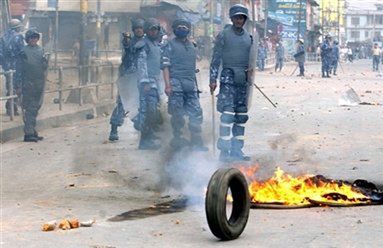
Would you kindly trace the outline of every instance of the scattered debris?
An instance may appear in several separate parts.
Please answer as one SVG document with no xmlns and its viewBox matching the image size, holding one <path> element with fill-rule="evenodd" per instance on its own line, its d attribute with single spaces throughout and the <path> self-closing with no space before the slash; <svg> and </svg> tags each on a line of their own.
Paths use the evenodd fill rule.
<svg viewBox="0 0 383 248">
<path fill-rule="evenodd" d="M 58 228 L 63 230 L 67 230 L 71 229 L 70 222 L 66 219 L 62 219 L 64 220 L 61 220 L 58 226 Z"/>
<path fill-rule="evenodd" d="M 90 227 L 96 222 L 94 218 L 93 220 L 83 221 L 85 222 L 80 222 L 80 226 L 83 227 Z"/>
<path fill-rule="evenodd" d="M 93 114 L 89 113 L 87 115 L 86 113 L 86 118 L 87 120 L 94 119 L 95 116 Z"/>
<path fill-rule="evenodd" d="M 372 103 L 366 102 L 360 102 L 359 105 L 371 105 L 378 106 L 382 104 L 376 102 Z"/>
<path fill-rule="evenodd" d="M 338 101 L 339 106 L 356 106 L 361 103 L 361 101 L 359 97 L 353 88 L 349 87 L 349 89 L 341 95 L 341 97 Z"/>
<path fill-rule="evenodd" d="M 75 219 L 62 219 L 57 226 L 57 221 L 51 221 L 44 224 L 43 224 L 41 229 L 46 232 L 49 231 L 53 231 L 57 228 L 62 230 L 66 230 L 75 229 L 81 227 L 90 227 L 95 223 L 95 219 L 83 222 L 79 222 L 79 220 L 74 218 Z"/>
<path fill-rule="evenodd" d="M 42 231 L 53 231 L 56 227 L 56 223 L 57 225 L 56 221 L 53 221 L 43 224 L 42 229 Z"/>
</svg>

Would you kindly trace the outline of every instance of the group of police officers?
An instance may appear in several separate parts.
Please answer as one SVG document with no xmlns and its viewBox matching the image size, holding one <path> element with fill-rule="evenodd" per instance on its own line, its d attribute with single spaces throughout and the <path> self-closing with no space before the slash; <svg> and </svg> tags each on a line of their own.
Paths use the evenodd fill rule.
<svg viewBox="0 0 383 248">
<path fill-rule="evenodd" d="M 164 84 L 164 91 L 168 98 L 168 112 L 171 116 L 172 138 L 170 144 L 175 150 L 187 146 L 196 151 L 207 151 L 201 135 L 202 130 L 203 114 L 199 99 L 199 91 L 196 79 L 196 63 L 197 57 L 195 45 L 189 40 L 191 24 L 187 19 L 176 19 L 172 25 L 174 38 L 166 42 L 161 42 L 164 33 L 157 18 L 150 18 L 146 20 L 136 19 L 132 21 L 133 36 L 124 32 L 122 41 L 123 51 L 122 62 L 119 69 L 119 95 L 110 120 L 111 127 L 109 141 L 119 140 L 118 129 L 123 123 L 126 114 L 132 111 L 132 105 L 137 107 L 137 112 L 132 119 L 134 126 L 140 133 L 139 150 L 157 150 L 161 146 L 157 142 L 156 132 L 163 121 L 159 109 L 161 84 Z M 210 89 L 212 96 L 217 88 L 218 76 L 220 84 L 216 110 L 221 113 L 217 146 L 220 151 L 220 160 L 251 160 L 242 152 L 245 136 L 245 124 L 248 120 L 248 104 L 254 66 L 251 60 L 253 45 L 253 38 L 244 28 L 248 15 L 248 9 L 239 3 L 230 7 L 229 14 L 233 25 L 227 25 L 216 37 L 210 68 Z M 39 33 L 33 29 L 27 31 L 25 36 L 26 46 L 20 31 L 22 26 L 19 20 L 11 20 L 10 28 L 1 41 L 0 57 L 4 71 L 15 70 L 14 85 L 15 92 L 10 92 L 9 74 L 7 74 L 7 95 L 17 94 L 21 96 L 25 131 L 24 141 L 35 142 L 42 139 L 35 130 L 37 113 L 41 106 L 45 82 L 45 75 L 48 64 L 41 47 L 36 44 L 40 37 Z M 329 44 L 331 37 L 327 36 L 321 47 L 322 53 L 322 77 L 329 77 L 330 69 L 330 55 L 334 48 Z M 304 67 L 305 53 L 303 40 L 299 40 L 295 57 L 299 64 L 300 72 L 299 76 L 304 76 Z M 189 140 L 183 135 L 182 130 L 185 124 L 185 116 L 188 116 Z M 8 101 L 6 107 L 8 115 L 13 106 L 17 115 L 17 105 L 11 106 Z M 281 58 L 284 53 L 283 46 L 279 44 L 277 52 Z M 276 70 L 282 68 L 283 59 L 279 58 Z M 138 95 L 136 104 L 132 104 L 132 93 Z M 332 68 L 336 74 L 336 66 Z"/>
<path fill-rule="evenodd" d="M 195 45 L 189 39 L 191 24 L 188 20 L 182 19 L 175 20 L 172 25 L 174 38 L 161 45 L 161 41 L 163 33 L 159 22 L 152 17 L 147 20 L 137 19 L 132 22 L 133 35 L 124 35 L 122 44 L 124 51 L 120 68 L 119 95 L 110 122 L 111 128 L 109 138 L 110 142 L 118 140 L 118 127 L 122 125 L 126 114 L 130 108 L 127 94 L 126 85 L 136 85 L 138 92 L 138 113 L 133 117 L 134 127 L 141 133 L 139 145 L 139 149 L 146 150 L 157 150 L 161 146 L 156 142 L 158 138 L 155 133 L 162 120 L 159 112 L 161 73 L 163 78 L 164 90 L 168 98 L 168 112 L 171 116 L 172 138 L 170 144 L 176 150 L 187 146 L 196 151 L 207 151 L 208 149 L 204 144 L 201 133 L 202 133 L 203 112 L 199 100 L 199 91 L 196 79 L 196 63 L 197 57 Z M 245 124 L 248 119 L 247 110 L 247 101 L 252 71 L 250 67 L 250 52 L 253 42 L 251 35 L 243 28 L 248 17 L 248 9 L 242 5 L 238 4 L 231 7 L 229 13 L 233 24 L 228 26 L 217 36 L 210 68 L 210 90 L 213 95 L 217 87 L 217 79 L 220 74 L 220 84 L 217 105 L 217 110 L 221 113 L 219 135 L 217 146 L 220 151 L 220 160 L 250 160 L 243 152 Z M 185 117 L 188 117 L 188 126 L 190 133 L 190 138 L 186 138 L 182 131 L 185 124 Z"/>
<path fill-rule="evenodd" d="M 14 114 L 19 115 L 17 104 L 20 103 L 22 110 L 24 125 L 24 142 L 36 142 L 44 138 L 39 136 L 36 130 L 36 119 L 42 104 L 45 85 L 46 73 L 48 66 L 48 60 L 43 50 L 38 44 L 41 35 L 34 29 L 28 30 L 25 34 L 25 43 L 24 38 L 21 32 L 23 27 L 21 22 L 17 19 L 12 19 L 9 23 L 9 29 L 6 33 L 0 40 L 0 64 L 5 72 L 6 82 L 7 96 L 18 95 L 12 107 L 10 99 L 6 103 L 6 112 L 9 116 L 13 107 L 14 109 Z"/>
</svg>

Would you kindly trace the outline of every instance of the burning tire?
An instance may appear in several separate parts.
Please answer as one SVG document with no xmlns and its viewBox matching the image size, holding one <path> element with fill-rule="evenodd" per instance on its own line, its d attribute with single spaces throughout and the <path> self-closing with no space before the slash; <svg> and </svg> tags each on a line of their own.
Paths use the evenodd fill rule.
<svg viewBox="0 0 383 248">
<path fill-rule="evenodd" d="M 250 199 L 246 180 L 243 174 L 237 169 L 232 168 L 228 169 L 226 168 L 217 170 L 210 179 L 206 195 L 205 208 L 208 224 L 210 229 L 215 236 L 222 240 L 232 240 L 238 238 L 244 230 L 248 220 L 250 208 Z M 232 194 L 232 210 L 229 218 L 226 217 L 228 192 L 229 188 Z"/>
</svg>

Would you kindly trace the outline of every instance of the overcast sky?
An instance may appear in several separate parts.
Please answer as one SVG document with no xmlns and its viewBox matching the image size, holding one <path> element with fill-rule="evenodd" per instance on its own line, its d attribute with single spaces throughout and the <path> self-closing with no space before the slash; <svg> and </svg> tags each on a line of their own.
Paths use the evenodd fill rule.
<svg viewBox="0 0 383 248">
<path fill-rule="evenodd" d="M 353 9 L 365 9 L 374 10 L 376 9 L 374 4 L 383 4 L 383 0 L 347 0 L 348 4 L 349 2 L 349 7 Z"/>
</svg>

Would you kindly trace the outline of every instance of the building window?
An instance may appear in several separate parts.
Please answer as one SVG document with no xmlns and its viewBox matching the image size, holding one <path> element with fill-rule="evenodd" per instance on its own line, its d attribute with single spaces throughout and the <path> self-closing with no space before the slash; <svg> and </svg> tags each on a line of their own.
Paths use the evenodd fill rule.
<svg viewBox="0 0 383 248">
<path fill-rule="evenodd" d="M 360 23 L 360 18 L 358 17 L 352 17 L 351 20 L 351 24 L 355 26 L 358 26 Z"/>
<path fill-rule="evenodd" d="M 369 31 L 365 31 L 365 38 L 368 39 L 369 37 Z"/>
<path fill-rule="evenodd" d="M 380 25 L 382 25 L 383 23 L 383 16 L 379 15 L 380 16 L 375 16 L 375 24 Z"/>
<path fill-rule="evenodd" d="M 358 31 L 351 31 L 351 38 L 358 39 L 360 38 L 360 32 Z"/>
<path fill-rule="evenodd" d="M 47 0 L 48 6 L 48 8 L 55 8 L 56 6 L 56 0 Z"/>
</svg>

